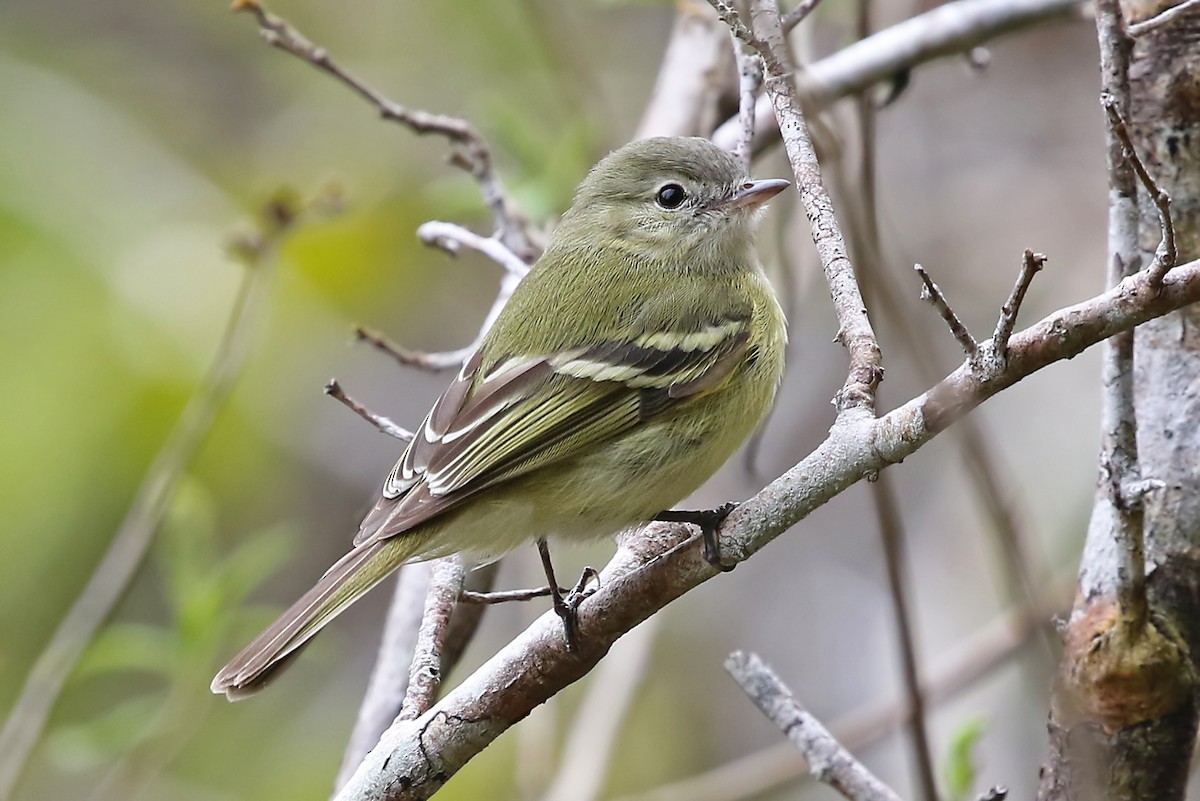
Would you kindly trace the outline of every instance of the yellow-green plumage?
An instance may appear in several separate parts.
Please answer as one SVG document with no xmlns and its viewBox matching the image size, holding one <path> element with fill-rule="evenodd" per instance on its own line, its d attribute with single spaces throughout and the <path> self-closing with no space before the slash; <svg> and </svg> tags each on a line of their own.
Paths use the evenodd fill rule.
<svg viewBox="0 0 1200 801">
<path fill-rule="evenodd" d="M 546 251 L 519 286 L 477 351 L 435 406 L 385 484 L 382 497 L 364 521 L 350 553 L 331 568 L 316 585 L 217 675 L 211 689 L 235 698 L 259 689 L 281 664 L 330 619 L 405 562 L 463 552 L 485 561 L 533 539 L 603 537 L 653 517 L 695 491 L 740 445 L 768 411 L 782 372 L 786 331 L 782 312 L 754 254 L 756 208 L 786 185 L 779 181 L 749 182 L 733 157 L 703 139 L 663 138 L 629 144 L 602 160 L 583 182 Z"/>
</svg>

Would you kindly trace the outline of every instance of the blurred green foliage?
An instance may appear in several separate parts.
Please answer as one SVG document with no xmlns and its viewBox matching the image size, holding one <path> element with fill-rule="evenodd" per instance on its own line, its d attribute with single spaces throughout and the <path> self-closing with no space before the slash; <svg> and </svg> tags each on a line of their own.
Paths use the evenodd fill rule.
<svg viewBox="0 0 1200 801">
<path fill-rule="evenodd" d="M 0 6 L 0 91 L 6 111 L 0 130 L 0 504 L 0 715 L 13 703 L 30 666 L 107 546 L 151 460 L 203 373 L 228 314 L 241 269 L 221 254 L 232 229 L 280 184 L 310 194 L 335 179 L 347 195 L 347 214 L 302 226 L 283 250 L 265 329 L 238 389 L 173 501 L 152 555 L 116 616 L 79 664 L 18 790 L 17 798 L 325 798 L 362 688 L 362 669 L 305 697 L 264 697 L 233 708 L 206 691 L 214 668 L 344 548 L 374 479 L 396 449 L 321 398 L 320 386 L 330 374 L 352 377 L 351 387 L 410 425 L 440 379 L 402 374 L 361 350 L 347 350 L 351 323 L 370 324 L 415 347 L 455 347 L 470 339 L 497 277 L 487 262 L 464 256 L 462 265 L 419 246 L 414 230 L 425 219 L 449 219 L 487 230 L 487 218 L 472 179 L 444 163 L 446 144 L 381 123 L 367 105 L 328 77 L 259 41 L 251 18 L 231 16 L 221 5 L 12 1 Z M 537 0 L 472 4 L 323 3 L 300 0 L 272 6 L 366 80 L 405 104 L 468 117 L 493 141 L 500 173 L 523 208 L 536 219 L 556 215 L 587 166 L 631 129 L 659 54 L 654 44 L 669 22 L 669 6 L 618 8 Z M 469 798 L 511 773 L 512 743 L 479 760 L 447 793 Z M 614 64 L 599 48 L 614 37 L 630 46 L 630 56 Z M 309 659 L 327 664 L 336 649 L 336 634 Z M 246 603 L 265 580 L 269 605 Z M 594 51 L 578 48 L 591 30 Z"/>
</svg>

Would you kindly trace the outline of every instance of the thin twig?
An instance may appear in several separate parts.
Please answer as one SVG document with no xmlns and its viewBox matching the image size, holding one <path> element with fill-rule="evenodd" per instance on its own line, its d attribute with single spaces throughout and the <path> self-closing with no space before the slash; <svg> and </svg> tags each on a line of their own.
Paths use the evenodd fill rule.
<svg viewBox="0 0 1200 801">
<path fill-rule="evenodd" d="M 394 359 L 402 365 L 435 372 L 458 368 L 473 353 L 477 343 L 473 342 L 464 348 L 443 352 L 428 352 L 408 349 L 394 343 L 381 333 L 357 325 L 354 330 L 356 341 L 364 341 Z"/>
<path fill-rule="evenodd" d="M 324 387 L 325 394 L 337 400 L 374 427 L 380 432 L 406 443 L 412 440 L 414 434 L 386 417 L 376 414 L 346 394 L 337 379 L 331 379 Z"/>
<path fill-rule="evenodd" d="M 912 716 L 910 723 L 913 745 L 913 756 L 924 800 L 935 801 L 939 798 L 934 770 L 934 762 L 926 722 L 925 702 L 918 660 L 914 626 L 909 602 L 905 566 L 903 525 L 889 471 L 883 471 L 871 485 L 871 492 L 877 515 L 884 552 L 890 594 L 899 641 L 905 690 Z"/>
<path fill-rule="evenodd" d="M 796 91 L 790 58 L 780 25 L 778 10 L 771 0 L 752 0 L 751 13 L 755 28 L 750 43 L 758 49 L 764 64 L 766 93 L 771 99 L 789 158 L 796 178 L 800 197 L 811 225 L 813 238 L 826 276 L 839 324 L 838 339 L 849 351 L 849 367 L 846 381 L 834 399 L 840 414 L 861 409 L 873 415 L 877 387 L 883 376 L 882 357 L 866 311 L 831 200 L 822 182 L 820 169 Z"/>
<path fill-rule="evenodd" d="M 782 28 L 785 34 L 789 33 L 805 19 L 815 8 L 819 4 L 820 0 L 802 0 L 795 7 L 782 16 L 781 21 Z"/>
<path fill-rule="evenodd" d="M 263 39 L 270 45 L 297 57 L 338 80 L 374 106 L 383 119 L 397 122 L 420 135 L 433 134 L 446 137 L 456 148 L 450 162 L 466 171 L 478 182 L 485 203 L 489 208 L 501 241 L 525 260 L 532 261 L 541 250 L 533 241 L 528 221 L 513 208 L 494 169 L 490 149 L 482 136 L 465 120 L 406 107 L 391 100 L 353 75 L 331 58 L 327 51 L 310 41 L 286 20 L 269 12 L 256 0 L 235 0 L 231 7 L 234 12 L 250 12 L 257 21 Z"/>
<path fill-rule="evenodd" d="M 433 704 L 440 688 L 442 676 L 441 654 L 455 604 L 461 593 L 466 571 L 457 555 L 438 559 L 432 565 L 424 611 L 411 666 L 408 686 L 398 720 L 413 720 L 425 713 Z"/>
<path fill-rule="evenodd" d="M 1002 307 L 991 341 L 992 351 L 1002 364 L 1007 357 L 1008 344 L 1012 335 L 1020 308 L 1029 287 L 1036 273 L 1042 269 L 1047 259 L 1045 255 L 1026 249 L 1023 255 L 1022 266 L 1012 292 Z"/>
<path fill-rule="evenodd" d="M 404 566 L 398 573 L 376 660 L 334 783 L 335 796 L 400 711 L 407 691 L 411 661 L 417 645 L 417 638 L 429 585 L 431 564 L 427 562 Z"/>
<path fill-rule="evenodd" d="M 1162 238 L 1156 250 L 1154 261 L 1149 268 L 1153 286 L 1160 285 L 1167 272 L 1175 265 L 1178 258 L 1175 239 L 1175 233 L 1170 210 L 1171 198 L 1157 183 L 1149 173 L 1134 146 L 1117 100 L 1111 92 L 1105 90 L 1100 100 L 1108 116 L 1110 130 L 1119 141 L 1125 157 L 1139 180 L 1146 189 L 1157 210 Z"/>
<path fill-rule="evenodd" d="M 508 272 L 520 278 L 527 274 L 530 268 L 529 264 L 496 237 L 483 237 L 462 226 L 453 223 L 438 221 L 430 221 L 421 225 L 417 230 L 417 236 L 423 244 L 444 250 L 452 255 L 457 255 L 463 246 L 478 251 L 500 265 Z"/>
<path fill-rule="evenodd" d="M 424 244 L 441 249 L 455 256 L 463 245 L 487 256 L 504 268 L 498 292 L 473 341 L 462 348 L 443 352 L 428 352 L 409 349 L 391 342 L 381 334 L 359 326 L 355 328 L 355 336 L 360 341 L 365 341 L 393 358 L 401 364 L 435 372 L 457 368 L 477 349 L 521 280 L 531 268 L 495 237 L 482 237 L 461 226 L 450 223 L 433 221 L 423 224 L 418 230 L 418 236 Z"/>
<path fill-rule="evenodd" d="M 1129 24 L 1127 28 L 1128 35 L 1135 38 L 1140 37 L 1154 30 L 1171 23 L 1190 11 L 1200 6 L 1200 0 L 1185 0 L 1179 4 L 1165 10 L 1155 16 L 1141 22 Z"/>
<path fill-rule="evenodd" d="M 7 799 L 41 734 L 65 683 L 83 653 L 126 590 L 150 546 L 178 482 L 208 432 L 219 409 L 224 405 L 246 360 L 260 324 L 280 242 L 292 230 L 302 211 L 291 198 L 281 195 L 263 206 L 257 230 L 238 235 L 230 242 L 229 255 L 243 263 L 242 280 L 211 365 L 150 466 L 115 536 L 86 584 L 34 664 L 0 735 L 0 799 Z"/>
<path fill-rule="evenodd" d="M 772 670 L 754 653 L 733 652 L 725 662 L 725 667 L 760 710 L 783 731 L 786 736 L 803 754 L 813 775 L 853 801 L 902 801 L 896 793 L 876 777 L 838 742 L 822 724 L 796 701 L 792 693 Z"/>
<path fill-rule="evenodd" d="M 968 358 L 974 358 L 978 353 L 978 344 L 968 329 L 950 305 L 938 286 L 931 278 L 923 266 L 919 263 L 914 265 L 914 269 L 923 281 L 921 299 L 930 302 L 938 312 L 949 328 L 953 336 L 963 349 Z"/>
<path fill-rule="evenodd" d="M 551 588 L 547 587 L 501 591 L 479 592 L 464 590 L 460 595 L 459 600 L 466 604 L 491 605 L 513 602 L 522 602 L 550 596 L 552 592 Z"/>
</svg>

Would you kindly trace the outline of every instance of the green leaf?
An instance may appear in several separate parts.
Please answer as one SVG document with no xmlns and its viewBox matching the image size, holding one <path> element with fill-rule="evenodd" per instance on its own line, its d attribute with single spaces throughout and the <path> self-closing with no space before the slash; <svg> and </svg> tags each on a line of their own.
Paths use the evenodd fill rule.
<svg viewBox="0 0 1200 801">
<path fill-rule="evenodd" d="M 943 770 L 943 778 L 951 801 L 961 801 L 969 796 L 976 781 L 977 775 L 974 753 L 977 744 L 984 731 L 983 721 L 976 718 L 963 725 L 955 735 L 949 747 Z"/>
</svg>

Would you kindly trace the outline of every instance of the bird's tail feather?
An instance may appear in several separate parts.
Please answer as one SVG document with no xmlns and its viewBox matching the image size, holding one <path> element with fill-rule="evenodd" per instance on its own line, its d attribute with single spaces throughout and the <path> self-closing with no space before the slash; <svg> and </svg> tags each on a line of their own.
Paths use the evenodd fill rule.
<svg viewBox="0 0 1200 801">
<path fill-rule="evenodd" d="M 316 633 L 348 606 L 376 585 L 413 554 L 416 544 L 411 537 L 394 537 L 355 548 L 331 567 L 315 585 L 218 672 L 210 686 L 215 694 L 224 694 L 231 700 L 240 700 L 263 689 Z"/>
</svg>

